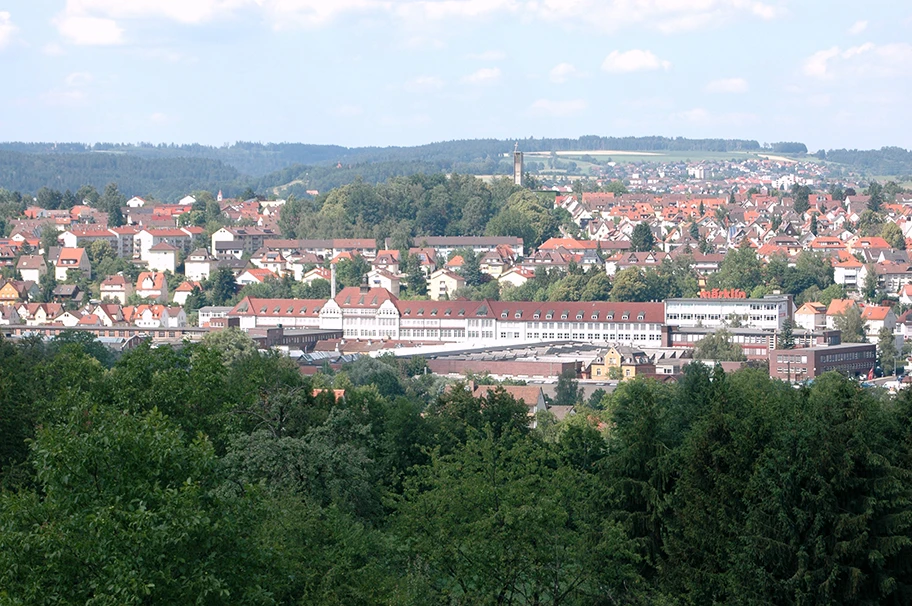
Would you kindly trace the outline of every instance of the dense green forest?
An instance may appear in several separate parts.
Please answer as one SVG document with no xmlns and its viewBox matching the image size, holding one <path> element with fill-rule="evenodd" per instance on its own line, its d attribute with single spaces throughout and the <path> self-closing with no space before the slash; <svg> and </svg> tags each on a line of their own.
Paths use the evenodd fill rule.
<svg viewBox="0 0 912 606">
<path fill-rule="evenodd" d="M 829 162 L 844 165 L 858 171 L 862 171 L 874 175 L 895 175 L 899 176 L 912 175 L 912 152 L 898 147 L 885 147 L 878 150 L 854 150 L 838 149 L 830 150 L 821 155 Z"/>
<path fill-rule="evenodd" d="M 358 180 L 313 198 L 289 199 L 280 216 L 279 224 L 284 236 L 298 238 L 355 237 L 394 238 L 396 248 L 408 248 L 409 240 L 416 236 L 461 235 L 493 235 L 522 237 L 527 246 L 535 246 L 558 233 L 559 226 L 571 217 L 564 209 L 554 209 L 553 201 L 517 186 L 510 179 L 500 179 L 487 183 L 470 175 L 452 174 L 449 178 L 441 173 L 396 177 L 376 185 Z"/>
<path fill-rule="evenodd" d="M 424 371 L 422 359 L 367 358 L 307 379 L 287 357 L 261 354 L 243 334 L 226 330 L 179 349 L 140 347 L 115 360 L 100 344 L 66 333 L 49 342 L 0 343 L 0 602 L 11 604 L 694 604 L 908 604 L 912 598 L 912 402 L 908 391 L 895 398 L 831 373 L 798 390 L 749 368 L 732 374 L 692 363 L 676 385 L 640 380 L 625 383 L 561 422 L 542 412 L 531 429 L 525 406 L 497 388 L 483 400 Z M 345 389 L 345 399 L 335 400 L 329 389 Z"/>
<path fill-rule="evenodd" d="M 10 190 L 35 194 L 42 186 L 62 191 L 68 189 L 75 191 L 86 184 L 101 190 L 109 183 L 118 183 L 121 189 L 131 195 L 150 196 L 172 202 L 195 190 L 217 191 L 221 189 L 241 191 L 241 175 L 236 169 L 216 160 L 196 158 L 165 158 L 149 159 L 121 153 L 66 153 L 44 154 L 0 151 L 0 187 Z"/>
</svg>

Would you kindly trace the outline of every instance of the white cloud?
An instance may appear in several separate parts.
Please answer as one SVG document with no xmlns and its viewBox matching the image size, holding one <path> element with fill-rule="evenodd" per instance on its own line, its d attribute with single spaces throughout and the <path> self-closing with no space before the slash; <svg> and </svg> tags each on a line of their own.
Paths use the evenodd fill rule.
<svg viewBox="0 0 912 606">
<path fill-rule="evenodd" d="M 8 45 L 12 39 L 13 36 L 17 30 L 16 26 L 13 24 L 10 13 L 6 11 L 0 11 L 0 49 L 1 49 Z"/>
<path fill-rule="evenodd" d="M 579 99 L 562 101 L 558 101 L 547 99 L 538 99 L 529 107 L 529 114 L 540 116 L 563 117 L 579 113 L 585 110 L 588 106 L 588 102 L 583 99 Z"/>
<path fill-rule="evenodd" d="M 55 89 L 42 94 L 40 97 L 42 102 L 46 105 L 60 107 L 70 107 L 82 105 L 88 96 L 85 91 L 77 89 Z"/>
<path fill-rule="evenodd" d="M 802 72 L 807 76 L 823 80 L 829 80 L 849 78 L 894 77 L 908 77 L 912 72 L 912 45 L 905 43 L 878 45 L 869 42 L 843 50 L 836 46 L 816 52 L 805 60 Z"/>
<path fill-rule="evenodd" d="M 564 62 L 557 65 L 549 71 L 549 76 L 552 82 L 557 83 L 563 83 L 573 78 L 584 76 L 575 66 L 569 63 Z"/>
<path fill-rule="evenodd" d="M 593 26 L 606 31 L 614 31 L 634 24 L 668 33 L 723 24 L 739 17 L 745 17 L 771 20 L 785 13 L 783 6 L 786 0 L 68 0 L 61 20 L 78 17 L 89 17 L 114 20 L 160 18 L 188 24 L 202 23 L 221 18 L 233 18 L 243 11 L 259 11 L 278 29 L 297 27 L 319 27 L 346 15 L 383 14 L 419 26 L 426 26 L 428 21 L 447 22 L 454 19 L 475 20 L 500 15 L 536 19 L 550 24 L 562 23 L 571 27 Z"/>
<path fill-rule="evenodd" d="M 771 20 L 786 13 L 780 2 L 767 2 L 755 0 L 594 0 L 542 0 L 528 4 L 527 10 L 531 9 L 539 17 L 550 22 L 561 21 L 569 23 L 581 23 L 609 31 L 614 31 L 634 25 L 639 25 L 666 33 L 694 30 L 700 28 L 721 25 L 741 16 Z"/>
<path fill-rule="evenodd" d="M 123 30 L 113 19 L 79 16 L 69 16 L 65 15 L 55 20 L 55 24 L 60 34 L 70 42 L 77 45 L 115 45 L 123 43 Z"/>
<path fill-rule="evenodd" d="M 445 81 L 441 78 L 437 76 L 420 76 L 408 81 L 405 85 L 405 89 L 411 92 L 428 92 L 442 89 L 445 85 Z"/>
<path fill-rule="evenodd" d="M 90 16 L 113 19 L 138 19 L 161 18 L 187 24 L 202 23 L 234 12 L 239 9 L 262 4 L 256 0 L 67 0 L 64 13 L 71 16 Z"/>
<path fill-rule="evenodd" d="M 61 56 L 65 54 L 63 47 L 56 43 L 48 43 L 42 48 L 42 52 L 46 55 L 51 56 Z"/>
<path fill-rule="evenodd" d="M 684 121 L 699 125 L 723 126 L 743 126 L 749 124 L 756 123 L 759 117 L 755 114 L 740 112 L 733 112 L 718 114 L 712 113 L 704 108 L 694 108 L 676 113 L 670 117 L 675 122 Z"/>
<path fill-rule="evenodd" d="M 498 61 L 504 59 L 507 54 L 500 50 L 489 50 L 480 53 L 472 54 L 468 55 L 468 58 L 476 60 L 487 61 Z"/>
<path fill-rule="evenodd" d="M 93 80 L 92 74 L 85 72 L 73 72 L 66 77 L 64 81 L 68 87 L 82 87 L 90 84 Z"/>
<path fill-rule="evenodd" d="M 660 69 L 668 70 L 671 66 L 670 62 L 660 59 L 650 51 L 637 49 L 622 52 L 617 50 L 611 52 L 604 60 L 602 64 L 602 69 L 607 72 L 614 73 L 627 73 L 639 71 L 646 71 Z"/>
<path fill-rule="evenodd" d="M 363 109 L 361 106 L 348 104 L 344 104 L 333 109 L 330 113 L 335 116 L 340 117 L 355 117 L 363 114 Z"/>
<path fill-rule="evenodd" d="M 496 67 L 492 68 L 482 68 L 462 78 L 462 82 L 470 84 L 484 84 L 496 82 L 501 78 L 501 70 Z"/>
<path fill-rule="evenodd" d="M 747 81 L 742 78 L 727 78 L 723 79 L 719 79 L 709 82 L 704 90 L 709 93 L 732 94 L 746 93 L 749 87 Z"/>
<path fill-rule="evenodd" d="M 867 29 L 868 25 L 868 21 L 864 20 L 856 21 L 848 30 L 849 35 L 856 35 L 861 33 Z"/>
<path fill-rule="evenodd" d="M 43 93 L 40 97 L 43 103 L 52 106 L 76 106 L 83 105 L 88 97 L 87 86 L 93 82 L 94 78 L 89 72 L 73 72 L 65 77 L 62 86 Z"/>
</svg>

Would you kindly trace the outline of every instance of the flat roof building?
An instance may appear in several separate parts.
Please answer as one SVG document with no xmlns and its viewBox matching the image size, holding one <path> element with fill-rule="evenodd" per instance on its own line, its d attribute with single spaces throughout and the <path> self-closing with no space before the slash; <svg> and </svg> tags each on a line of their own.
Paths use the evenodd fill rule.
<svg viewBox="0 0 912 606">
<path fill-rule="evenodd" d="M 769 354 L 769 371 L 771 378 L 776 378 L 790 382 L 800 382 L 817 377 L 826 372 L 835 371 L 851 376 L 867 375 L 876 365 L 876 345 L 868 343 L 848 343 L 838 345 L 780 350 L 771 350 Z"/>
<path fill-rule="evenodd" d="M 667 326 L 716 328 L 740 324 L 741 326 L 766 330 L 780 330 L 785 320 L 792 317 L 792 300 L 790 296 L 780 296 L 772 295 L 760 299 L 742 298 L 677 298 L 667 299 L 665 303 L 665 317 Z"/>
</svg>

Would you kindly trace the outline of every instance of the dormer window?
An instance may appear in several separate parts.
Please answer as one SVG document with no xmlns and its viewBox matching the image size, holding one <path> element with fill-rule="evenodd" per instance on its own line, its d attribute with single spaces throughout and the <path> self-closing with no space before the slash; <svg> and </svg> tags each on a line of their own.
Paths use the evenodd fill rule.
<svg viewBox="0 0 912 606">
<path fill-rule="evenodd" d="M 553 312 L 548 312 L 546 315 L 546 319 L 549 320 L 551 320 L 553 317 Z"/>
<path fill-rule="evenodd" d="M 540 318 L 540 312 L 535 312 L 533 315 L 533 320 L 534 318 L 536 320 Z"/>
<path fill-rule="evenodd" d="M 521 311 L 517 311 L 514 315 L 514 318 L 518 319 L 522 317 L 522 313 Z"/>
<path fill-rule="evenodd" d="M 581 312 L 576 315 L 576 320 L 582 320 L 583 318 L 583 314 Z"/>
<path fill-rule="evenodd" d="M 503 311 L 501 314 L 501 318 L 504 319 L 508 317 L 508 313 L 507 311 Z"/>
<path fill-rule="evenodd" d="M 598 318 L 598 312 L 596 312 L 592 314 L 591 317 L 592 320 L 597 320 Z"/>
<path fill-rule="evenodd" d="M 645 318 L 645 314 L 642 312 L 641 311 L 638 315 L 637 320 L 639 321 L 643 321 Z"/>
<path fill-rule="evenodd" d="M 622 320 L 628 320 L 629 318 L 629 314 L 630 313 L 626 312 L 622 315 Z"/>
<path fill-rule="evenodd" d="M 431 311 L 430 315 L 435 316 L 438 314 L 438 310 L 436 308 Z"/>
<path fill-rule="evenodd" d="M 609 312 L 606 316 L 606 319 L 609 320 L 613 320 L 614 318 L 614 314 L 613 312 Z"/>
<path fill-rule="evenodd" d="M 561 320 L 563 320 L 567 319 L 569 314 L 568 313 L 567 311 L 564 311 L 561 316 Z"/>
</svg>

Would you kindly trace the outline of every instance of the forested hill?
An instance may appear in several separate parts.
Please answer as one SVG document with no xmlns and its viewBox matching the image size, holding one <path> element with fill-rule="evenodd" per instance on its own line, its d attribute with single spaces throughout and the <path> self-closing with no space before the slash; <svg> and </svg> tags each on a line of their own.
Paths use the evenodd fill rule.
<svg viewBox="0 0 912 606">
<path fill-rule="evenodd" d="M 132 195 L 149 195 L 159 199 L 173 200 L 195 190 L 238 189 L 243 179 L 237 169 L 217 160 L 198 158 L 145 158 L 123 153 L 24 153 L 0 150 L 0 188 L 17 191 L 35 193 L 43 186 L 62 191 L 68 189 L 75 191 L 83 185 L 92 185 L 101 190 L 109 183 L 118 183 L 121 190 Z"/>
<path fill-rule="evenodd" d="M 562 151 L 767 152 L 802 155 L 808 151 L 803 143 L 785 142 L 764 146 L 752 140 L 584 136 L 576 139 L 566 138 L 506 140 L 482 139 L 438 142 L 412 147 L 349 147 L 295 143 L 262 143 L 242 142 L 218 147 L 195 144 L 186 145 L 49 143 L 0 142 L 0 188 L 34 194 L 40 187 L 74 191 L 88 183 L 98 188 L 115 181 L 125 193 L 173 200 L 195 190 L 221 191 L 234 196 L 249 186 L 259 193 L 302 196 L 306 190 L 325 191 L 361 179 L 369 183 L 381 183 L 390 178 L 418 173 L 446 173 L 507 175 L 513 170 L 510 155 L 516 142 L 524 152 Z M 912 152 L 891 146 L 880 150 L 820 150 L 816 155 L 834 164 L 872 175 L 912 175 Z"/>
<path fill-rule="evenodd" d="M 221 161 L 232 166 L 243 174 L 258 177 L 295 165 L 356 164 L 382 162 L 421 162 L 442 163 L 448 170 L 452 164 L 483 163 L 502 158 L 518 143 L 523 151 L 588 151 L 611 150 L 638 151 L 757 151 L 761 149 L 759 142 L 744 140 L 670 138 L 654 136 L 644 137 L 614 137 L 584 136 L 579 138 L 502 140 L 490 139 L 455 140 L 408 147 L 362 147 L 350 148 L 333 145 L 315 145 L 299 143 L 262 143 L 244 142 L 218 147 L 197 144 L 172 145 L 97 143 L 93 145 L 78 143 L 0 143 L 0 150 L 45 154 L 103 152 L 116 152 L 146 158 L 202 158 Z M 789 152 L 774 145 L 772 151 Z"/>
</svg>

